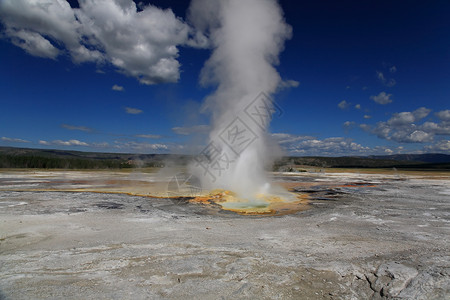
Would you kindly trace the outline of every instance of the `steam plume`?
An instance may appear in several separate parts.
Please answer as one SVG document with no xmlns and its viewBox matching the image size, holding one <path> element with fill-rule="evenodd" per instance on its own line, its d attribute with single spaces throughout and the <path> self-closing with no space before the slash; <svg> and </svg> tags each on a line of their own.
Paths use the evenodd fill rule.
<svg viewBox="0 0 450 300">
<path fill-rule="evenodd" d="M 201 74 L 201 83 L 205 85 L 211 84 L 217 86 L 217 90 L 206 99 L 204 109 L 211 113 L 213 126 L 210 135 L 210 143 L 196 162 L 197 172 L 201 173 L 202 183 L 210 188 L 222 188 L 234 191 L 243 198 L 252 199 L 256 194 L 270 192 L 270 187 L 263 168 L 270 162 L 271 151 L 275 148 L 268 142 L 267 129 L 270 118 L 266 113 L 273 108 L 271 96 L 281 84 L 281 79 L 274 66 L 279 63 L 278 56 L 283 49 L 285 40 L 291 37 L 291 27 L 285 23 L 281 9 L 276 0 L 193 0 L 190 7 L 189 18 L 194 27 L 208 37 L 213 51 Z"/>
</svg>

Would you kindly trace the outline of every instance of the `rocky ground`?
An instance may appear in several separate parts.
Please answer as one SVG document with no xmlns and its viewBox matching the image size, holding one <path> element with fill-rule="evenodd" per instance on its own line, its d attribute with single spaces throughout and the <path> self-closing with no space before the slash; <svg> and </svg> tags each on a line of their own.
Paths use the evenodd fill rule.
<svg viewBox="0 0 450 300">
<path fill-rule="evenodd" d="M 344 173 L 275 174 L 275 180 L 300 193 L 308 193 L 311 202 L 309 210 L 278 217 L 242 216 L 200 204 L 192 204 L 182 199 L 155 198 L 114 193 L 96 193 L 89 191 L 89 183 L 103 181 L 102 187 L 125 181 L 139 181 L 139 195 L 144 190 L 144 182 L 154 182 L 152 175 L 62 172 L 4 172 L 0 173 L 0 299 L 241 299 L 370 299 L 389 298 L 412 299 L 450 299 L 450 180 L 449 176 L 399 175 Z M 106 180 L 105 176 L 112 176 L 115 182 Z"/>
</svg>

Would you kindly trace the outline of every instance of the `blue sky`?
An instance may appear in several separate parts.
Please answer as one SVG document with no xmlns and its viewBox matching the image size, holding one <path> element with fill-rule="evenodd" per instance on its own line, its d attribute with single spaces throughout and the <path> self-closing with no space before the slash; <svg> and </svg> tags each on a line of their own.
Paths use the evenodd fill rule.
<svg viewBox="0 0 450 300">
<path fill-rule="evenodd" d="M 154 153 L 193 153 L 205 139 L 210 117 L 201 111 L 203 100 L 214 89 L 202 87 L 199 83 L 200 71 L 211 53 L 204 41 L 196 37 L 188 18 L 189 1 L 149 1 L 154 7 L 143 5 L 133 11 L 133 1 L 121 1 L 126 6 L 113 5 L 114 1 L 83 0 L 79 10 L 75 2 L 57 1 L 40 0 L 35 8 L 23 0 L 1 0 L 0 5 L 0 19 L 2 23 L 0 45 L 0 146 L 8 146 L 107 152 Z M 281 90 L 273 97 L 283 113 L 272 120 L 270 132 L 288 155 L 360 155 L 410 153 L 450 153 L 450 1 L 280 1 L 287 23 L 292 26 L 293 36 L 285 44 L 277 69 L 284 80 L 299 83 Z M 124 33 L 121 40 L 111 35 L 111 25 L 114 32 Z M 49 9 L 42 9 L 46 2 L 53 3 Z"/>
</svg>

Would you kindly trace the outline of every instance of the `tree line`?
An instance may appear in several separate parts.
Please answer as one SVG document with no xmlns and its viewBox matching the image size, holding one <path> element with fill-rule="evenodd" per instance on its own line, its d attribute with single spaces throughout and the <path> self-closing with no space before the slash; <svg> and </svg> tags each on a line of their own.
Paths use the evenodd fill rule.
<svg viewBox="0 0 450 300">
<path fill-rule="evenodd" d="M 16 155 L 0 154 L 0 168 L 31 168 L 54 169 L 97 169 L 120 168 L 132 168 L 134 164 L 130 164 L 127 160 L 97 159 L 73 158 L 48 157 L 28 155 Z"/>
</svg>

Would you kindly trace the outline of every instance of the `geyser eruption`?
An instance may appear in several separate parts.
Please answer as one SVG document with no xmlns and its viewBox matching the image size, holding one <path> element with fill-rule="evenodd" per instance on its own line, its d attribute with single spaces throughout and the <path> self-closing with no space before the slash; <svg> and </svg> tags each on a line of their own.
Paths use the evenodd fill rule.
<svg viewBox="0 0 450 300">
<path fill-rule="evenodd" d="M 280 77 L 274 66 L 278 64 L 278 55 L 283 49 L 285 40 L 291 37 L 291 27 L 285 23 L 282 11 L 276 0 L 192 0 L 189 17 L 195 28 L 208 37 L 213 52 L 203 69 L 201 75 L 201 83 L 218 86 L 216 91 L 205 99 L 204 109 L 212 114 L 212 128 L 209 138 L 209 143 L 198 156 L 193 164 L 194 171 L 202 180 L 203 186 L 212 189 L 222 189 L 234 192 L 240 198 L 256 202 L 261 194 L 267 195 L 275 192 L 265 173 L 265 167 L 270 164 L 273 151 L 279 148 L 269 141 L 267 131 L 272 113 L 277 111 L 270 99 L 282 82 Z"/>
</svg>

